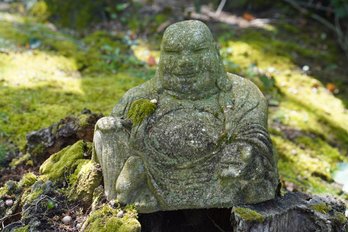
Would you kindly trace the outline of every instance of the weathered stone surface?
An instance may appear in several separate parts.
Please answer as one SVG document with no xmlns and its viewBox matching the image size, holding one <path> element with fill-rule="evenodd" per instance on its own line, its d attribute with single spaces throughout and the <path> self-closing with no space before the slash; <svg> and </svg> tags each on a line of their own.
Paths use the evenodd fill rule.
<svg viewBox="0 0 348 232">
<path fill-rule="evenodd" d="M 108 200 L 115 199 L 124 204 L 135 204 L 140 214 L 163 210 L 231 207 L 238 204 L 252 204 L 272 199 L 276 196 L 278 181 L 276 163 L 272 151 L 272 146 L 267 130 L 267 104 L 265 98 L 255 85 L 239 76 L 225 73 L 217 47 L 207 26 L 201 22 L 192 20 L 176 23 L 167 28 L 163 36 L 159 66 L 154 78 L 143 84 L 128 91 L 114 108 L 111 116 L 100 119 L 96 125 L 94 140 L 96 154 L 103 171 L 105 190 Z"/>
<path fill-rule="evenodd" d="M 345 216 L 345 204 L 331 197 L 323 197 L 315 195 L 309 195 L 302 193 L 295 193 L 289 192 L 284 197 L 280 197 L 269 201 L 257 204 L 241 206 L 233 208 L 231 221 L 233 226 L 233 231 L 238 232 L 305 232 L 320 231 L 343 232 L 347 231 L 348 227 L 347 220 Z"/>
</svg>

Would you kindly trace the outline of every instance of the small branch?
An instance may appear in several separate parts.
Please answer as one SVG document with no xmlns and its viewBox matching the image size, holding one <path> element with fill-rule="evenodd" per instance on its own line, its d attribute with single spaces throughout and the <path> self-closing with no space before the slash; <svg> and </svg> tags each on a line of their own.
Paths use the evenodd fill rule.
<svg viewBox="0 0 348 232">
<path fill-rule="evenodd" d="M 226 0 L 221 0 L 221 1 L 215 13 L 216 16 L 219 16 L 221 14 L 222 10 L 226 3 Z"/>
</svg>

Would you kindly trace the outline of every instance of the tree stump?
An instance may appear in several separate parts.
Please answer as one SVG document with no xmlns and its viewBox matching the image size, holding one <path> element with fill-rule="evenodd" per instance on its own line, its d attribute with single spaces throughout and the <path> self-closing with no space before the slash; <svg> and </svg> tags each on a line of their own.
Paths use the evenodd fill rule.
<svg viewBox="0 0 348 232">
<path fill-rule="evenodd" d="M 337 232 L 344 232 L 348 231 L 347 219 L 345 215 L 345 206 L 343 202 L 328 196 L 323 196 L 309 195 L 298 192 L 297 193 L 289 192 L 283 196 L 269 201 L 257 204 L 240 206 L 232 208 L 231 222 L 233 227 L 233 231 L 238 232 L 310 232 L 314 231 Z"/>
</svg>

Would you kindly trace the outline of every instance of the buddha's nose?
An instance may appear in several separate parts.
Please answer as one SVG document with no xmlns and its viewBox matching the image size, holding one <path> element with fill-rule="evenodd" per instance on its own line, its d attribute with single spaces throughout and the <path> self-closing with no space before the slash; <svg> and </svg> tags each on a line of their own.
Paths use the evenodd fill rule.
<svg viewBox="0 0 348 232">
<path fill-rule="evenodd" d="M 188 71 L 188 70 L 193 68 L 194 64 L 194 60 L 193 60 L 192 56 L 189 56 L 191 55 L 186 53 L 184 54 L 183 54 L 181 58 L 178 61 L 178 66 L 182 69 L 186 71 Z"/>
</svg>

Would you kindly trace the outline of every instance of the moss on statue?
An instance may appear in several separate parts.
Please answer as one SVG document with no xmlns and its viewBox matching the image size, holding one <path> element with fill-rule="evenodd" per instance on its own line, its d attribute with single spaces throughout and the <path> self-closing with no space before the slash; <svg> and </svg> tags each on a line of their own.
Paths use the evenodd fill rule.
<svg viewBox="0 0 348 232">
<path fill-rule="evenodd" d="M 147 99 L 139 99 L 132 102 L 132 103 L 128 112 L 127 117 L 128 118 L 132 121 L 133 125 L 139 125 L 142 121 L 153 113 L 156 109 L 156 104 Z"/>
<path fill-rule="evenodd" d="M 130 209 L 125 211 L 122 216 L 118 215 L 122 209 L 114 209 L 107 205 L 103 205 L 101 208 L 91 213 L 88 217 L 84 225 L 85 229 L 84 231 L 89 232 L 99 231 L 102 232 L 111 232 L 115 231 L 122 232 L 137 232 L 141 230 L 141 226 L 137 219 L 137 214 L 135 210 Z"/>
<path fill-rule="evenodd" d="M 85 142 L 81 140 L 76 143 L 72 145 L 65 148 L 59 152 L 54 154 L 41 165 L 40 170 L 41 175 L 42 173 L 42 178 L 46 178 L 52 181 L 58 181 L 62 180 L 65 176 L 69 175 L 75 172 L 76 168 L 86 162 L 86 159 L 84 159 L 84 154 L 86 151 L 91 149 L 91 143 Z"/>
<path fill-rule="evenodd" d="M 249 208 L 239 207 L 235 207 L 234 209 L 233 207 L 233 212 L 243 219 L 247 221 L 253 221 L 262 222 L 266 219 L 265 218 L 263 215 L 256 211 Z"/>
</svg>

